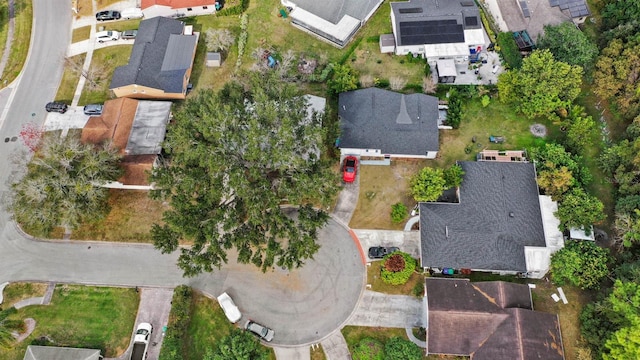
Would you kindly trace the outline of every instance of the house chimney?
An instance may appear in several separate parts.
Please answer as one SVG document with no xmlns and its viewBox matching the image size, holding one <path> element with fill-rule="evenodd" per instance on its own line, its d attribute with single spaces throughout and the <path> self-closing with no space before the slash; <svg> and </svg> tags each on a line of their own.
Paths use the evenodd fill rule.
<svg viewBox="0 0 640 360">
<path fill-rule="evenodd" d="M 448 237 L 448 226 L 445 226 L 445 235 L 447 239 Z"/>
</svg>

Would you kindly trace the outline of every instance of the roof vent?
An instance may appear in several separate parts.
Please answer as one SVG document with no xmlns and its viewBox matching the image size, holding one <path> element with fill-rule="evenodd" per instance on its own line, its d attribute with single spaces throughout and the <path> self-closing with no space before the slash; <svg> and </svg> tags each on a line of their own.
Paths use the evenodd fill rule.
<svg viewBox="0 0 640 360">
<path fill-rule="evenodd" d="M 512 212 L 510 212 L 509 215 L 509 217 L 514 218 L 515 216 L 516 215 Z"/>
<path fill-rule="evenodd" d="M 447 239 L 448 237 L 448 226 L 445 226 L 445 235 Z"/>
</svg>

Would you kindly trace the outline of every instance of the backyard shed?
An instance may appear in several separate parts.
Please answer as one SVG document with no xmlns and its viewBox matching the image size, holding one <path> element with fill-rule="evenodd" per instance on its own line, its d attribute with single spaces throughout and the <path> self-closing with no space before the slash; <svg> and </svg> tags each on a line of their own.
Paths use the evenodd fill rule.
<svg viewBox="0 0 640 360">
<path fill-rule="evenodd" d="M 384 35 L 380 35 L 379 44 L 381 53 L 393 53 L 395 50 L 395 39 L 393 34 L 382 34 Z"/>
<path fill-rule="evenodd" d="M 208 52 L 206 55 L 206 66 L 209 67 L 220 67 L 221 65 L 221 54 L 218 52 Z"/>
<path fill-rule="evenodd" d="M 436 63 L 437 70 L 438 76 L 438 83 L 454 83 L 456 78 L 457 74 L 455 63 L 453 59 L 439 59 Z"/>
</svg>

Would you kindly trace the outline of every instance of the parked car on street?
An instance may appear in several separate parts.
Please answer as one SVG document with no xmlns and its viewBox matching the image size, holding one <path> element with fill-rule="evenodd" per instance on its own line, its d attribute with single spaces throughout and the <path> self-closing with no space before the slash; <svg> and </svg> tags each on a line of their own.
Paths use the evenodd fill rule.
<svg viewBox="0 0 640 360">
<path fill-rule="evenodd" d="M 115 41 L 119 39 L 119 35 L 120 35 L 118 31 L 102 31 L 96 33 L 96 39 L 98 43 L 103 43 L 109 41 Z"/>
<path fill-rule="evenodd" d="M 354 156 L 346 156 L 344 160 L 343 167 L 343 181 L 349 183 L 354 182 L 356 177 L 357 171 L 357 158 Z"/>
<path fill-rule="evenodd" d="M 103 105 L 97 104 L 91 104 L 84 106 L 83 110 L 85 115 L 101 115 L 103 110 Z"/>
<path fill-rule="evenodd" d="M 119 11 L 109 10 L 105 10 L 107 11 L 101 11 L 97 13 L 96 14 L 96 20 L 99 21 L 113 20 L 117 20 L 121 18 L 121 15 Z"/>
<path fill-rule="evenodd" d="M 399 248 L 397 247 L 386 247 L 378 246 L 376 247 L 370 247 L 368 250 L 368 254 L 369 258 L 374 259 L 381 259 L 385 257 L 387 255 L 399 250 Z"/>
<path fill-rule="evenodd" d="M 137 31 L 139 30 L 124 30 L 120 35 L 121 39 L 135 39 L 137 35 Z"/>
<path fill-rule="evenodd" d="M 249 320 L 245 325 L 245 329 L 251 332 L 262 339 L 268 342 L 272 340 L 274 336 L 274 332 L 273 330 L 253 321 Z"/>
<path fill-rule="evenodd" d="M 68 109 L 68 105 L 64 103 L 60 102 L 50 102 L 46 104 L 45 108 L 47 112 L 57 112 L 62 114 L 66 112 Z"/>
<path fill-rule="evenodd" d="M 218 296 L 217 299 L 226 316 L 230 322 L 235 323 L 240 320 L 241 316 L 242 316 L 240 311 L 233 301 L 231 297 L 225 292 Z"/>
</svg>

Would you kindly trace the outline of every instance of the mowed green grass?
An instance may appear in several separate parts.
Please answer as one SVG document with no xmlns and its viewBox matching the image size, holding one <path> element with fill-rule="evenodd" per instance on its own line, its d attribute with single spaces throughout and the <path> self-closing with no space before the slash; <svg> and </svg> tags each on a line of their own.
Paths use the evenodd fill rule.
<svg viewBox="0 0 640 360">
<path fill-rule="evenodd" d="M 15 25 L 12 44 L 8 60 L 3 72 L 0 76 L 4 85 L 12 82 L 20 73 L 25 62 L 27 56 L 30 43 L 31 32 L 33 15 L 32 2 L 28 0 L 14 0 Z M 4 34 L 4 41 L 0 44 L 3 49 L 6 42 L 6 34 Z"/>
<path fill-rule="evenodd" d="M 87 286 L 57 285 L 50 305 L 38 305 L 30 306 L 20 309 L 12 318 L 19 319 L 32 318 L 36 320 L 36 326 L 34 332 L 24 341 L 9 349 L 0 348 L 0 359 L 7 360 L 19 360 L 23 359 L 27 346 L 34 340 L 45 336 L 54 341 L 54 346 L 78 347 L 100 349 L 105 357 L 118 357 L 127 349 L 133 329 L 139 302 L 139 295 L 134 289 L 112 288 Z"/>
<path fill-rule="evenodd" d="M 86 81 L 78 105 L 84 105 L 94 103 L 102 103 L 106 100 L 113 98 L 109 88 L 115 68 L 127 64 L 131 53 L 132 45 L 117 45 L 115 46 L 110 46 L 100 49 L 94 51 L 91 68 L 94 73 L 93 79 L 98 85 L 95 89 L 91 89 L 88 81 Z"/>
</svg>

